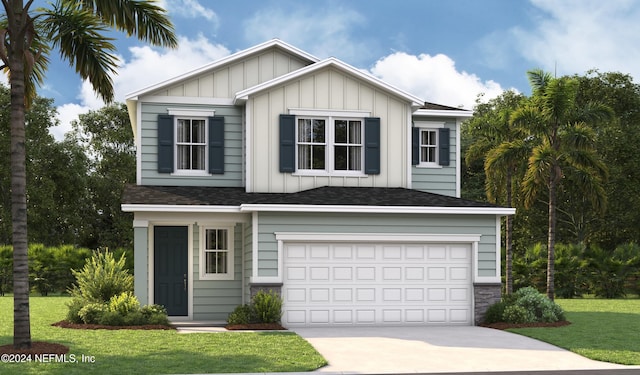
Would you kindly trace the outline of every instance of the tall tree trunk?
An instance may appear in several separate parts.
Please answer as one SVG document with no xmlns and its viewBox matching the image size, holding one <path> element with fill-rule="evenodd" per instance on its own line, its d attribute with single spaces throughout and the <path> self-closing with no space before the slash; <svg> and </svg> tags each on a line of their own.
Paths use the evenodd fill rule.
<svg viewBox="0 0 640 375">
<path fill-rule="evenodd" d="M 513 253 L 512 241 L 513 221 L 513 216 L 509 214 L 506 218 L 505 233 L 506 261 L 506 277 L 505 275 L 506 283 L 506 294 L 511 294 L 513 291 L 513 275 L 512 271 Z M 506 203 L 508 207 L 512 207 L 512 171 L 508 169 L 506 179 Z"/>
<path fill-rule="evenodd" d="M 548 216 L 548 244 L 547 248 L 548 252 L 547 267 L 547 286 L 546 293 L 550 300 L 554 300 L 555 294 L 554 280 L 555 256 L 555 245 L 556 221 L 556 199 L 557 201 L 556 193 L 557 177 L 559 172 L 557 166 L 551 167 L 549 183 L 549 193 Z"/>
<path fill-rule="evenodd" d="M 26 172 L 25 123 L 25 42 L 24 32 L 26 21 L 22 1 L 12 0 L 7 10 L 8 26 L 10 41 L 8 55 L 10 74 L 11 101 L 10 105 L 11 145 L 11 209 L 12 217 L 13 269 L 14 299 L 14 337 L 13 346 L 17 349 L 27 349 L 31 347 L 30 321 L 29 310 L 29 295 L 27 225 Z"/>
</svg>

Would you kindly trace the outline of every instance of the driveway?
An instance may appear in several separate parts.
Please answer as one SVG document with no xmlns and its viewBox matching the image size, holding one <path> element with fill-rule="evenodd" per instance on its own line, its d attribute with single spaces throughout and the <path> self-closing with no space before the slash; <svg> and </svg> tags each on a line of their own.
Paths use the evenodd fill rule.
<svg viewBox="0 0 640 375">
<path fill-rule="evenodd" d="M 338 328 L 298 328 L 290 329 L 311 343 L 328 361 L 329 365 L 316 371 L 322 372 L 379 373 L 490 371 L 580 370 L 585 369 L 620 369 L 639 368 L 594 361 L 565 350 L 543 342 L 503 331 L 479 327 L 340 327 Z"/>
</svg>

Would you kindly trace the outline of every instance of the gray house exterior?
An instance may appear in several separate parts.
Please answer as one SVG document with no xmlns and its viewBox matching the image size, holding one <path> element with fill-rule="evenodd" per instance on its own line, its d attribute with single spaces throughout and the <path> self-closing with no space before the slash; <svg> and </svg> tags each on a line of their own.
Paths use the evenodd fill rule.
<svg viewBox="0 0 640 375">
<path fill-rule="evenodd" d="M 121 209 L 134 213 L 135 255 L 135 293 L 142 302 L 163 304 L 175 319 L 223 321 L 236 306 L 247 302 L 258 289 L 276 289 L 284 299 L 282 323 L 286 326 L 395 325 L 476 325 L 488 305 L 500 297 L 500 218 L 514 210 L 460 199 L 460 125 L 472 112 L 422 101 L 335 58 L 322 60 L 279 40 L 272 40 L 129 95 L 127 101 L 137 148 L 137 184 L 126 188 Z"/>
</svg>

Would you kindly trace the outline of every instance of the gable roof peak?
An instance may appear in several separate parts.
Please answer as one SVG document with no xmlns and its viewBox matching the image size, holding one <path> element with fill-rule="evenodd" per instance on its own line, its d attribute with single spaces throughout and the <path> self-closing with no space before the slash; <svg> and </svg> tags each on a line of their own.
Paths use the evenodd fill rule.
<svg viewBox="0 0 640 375">
<path fill-rule="evenodd" d="M 287 43 L 277 38 L 275 38 L 262 43 L 234 53 L 206 64 L 200 67 L 180 75 L 128 94 L 126 97 L 127 100 L 131 99 L 135 100 L 138 96 L 143 95 L 188 79 L 207 71 L 212 70 L 224 65 L 241 60 L 249 56 L 274 48 L 278 48 L 296 56 L 303 60 L 305 60 L 311 64 L 320 61 L 320 59 L 309 53 Z"/>
</svg>

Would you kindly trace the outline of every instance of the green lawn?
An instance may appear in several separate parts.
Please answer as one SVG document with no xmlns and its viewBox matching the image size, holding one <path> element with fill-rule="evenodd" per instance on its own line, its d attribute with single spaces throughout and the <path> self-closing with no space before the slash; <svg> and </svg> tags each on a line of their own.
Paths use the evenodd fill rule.
<svg viewBox="0 0 640 375">
<path fill-rule="evenodd" d="M 32 340 L 60 343 L 70 347 L 70 353 L 81 359 L 82 355 L 95 357 L 95 363 L 40 363 L 0 364 L 0 373 L 47 374 L 82 374 L 90 372 L 95 374 L 132 373 L 140 374 L 177 373 L 291 372 L 312 371 L 327 364 L 324 358 L 307 342 L 292 332 L 268 332 L 260 333 L 238 332 L 179 334 L 175 331 L 114 330 L 77 330 L 52 327 L 52 323 L 62 320 L 65 316 L 67 297 L 32 297 L 30 302 Z M 0 345 L 12 343 L 13 327 L 13 300 L 11 296 L 0 297 Z"/>
<path fill-rule="evenodd" d="M 536 328 L 514 329 L 510 331 L 544 341 L 569 350 L 591 359 L 629 365 L 640 365 L 640 299 L 611 300 L 593 299 L 562 299 L 556 301 L 565 311 L 568 319 L 572 324 L 568 326 L 556 328 Z"/>
</svg>

